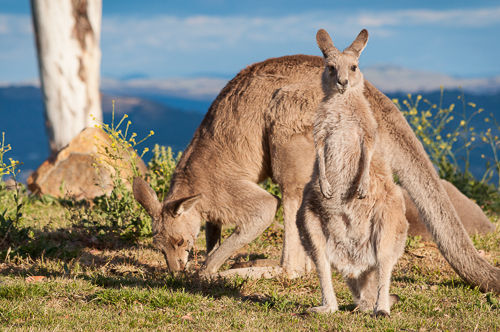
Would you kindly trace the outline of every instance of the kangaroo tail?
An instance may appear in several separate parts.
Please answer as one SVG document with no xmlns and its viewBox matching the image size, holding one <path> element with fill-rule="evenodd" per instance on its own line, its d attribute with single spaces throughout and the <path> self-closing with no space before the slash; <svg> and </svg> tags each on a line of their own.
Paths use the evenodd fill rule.
<svg viewBox="0 0 500 332">
<path fill-rule="evenodd" d="M 377 118 L 380 128 L 391 142 L 387 147 L 387 154 L 391 159 L 391 167 L 399 177 L 401 184 L 408 192 L 418 209 L 428 229 L 442 254 L 455 271 L 467 282 L 478 287 L 483 291 L 493 291 L 500 294 L 500 269 L 492 266 L 480 256 L 466 232 L 423 147 L 414 134 L 401 113 L 390 100 L 374 87 L 369 84 L 368 97 L 369 101 L 379 107 L 372 107 Z"/>
</svg>

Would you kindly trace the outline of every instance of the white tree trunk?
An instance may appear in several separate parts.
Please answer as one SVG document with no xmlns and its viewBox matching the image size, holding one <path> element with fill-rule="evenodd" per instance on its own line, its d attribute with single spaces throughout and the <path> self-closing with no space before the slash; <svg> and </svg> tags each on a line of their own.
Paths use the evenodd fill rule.
<svg viewBox="0 0 500 332">
<path fill-rule="evenodd" d="M 102 121 L 102 113 L 100 101 L 99 86 L 100 64 L 101 54 L 99 45 L 101 25 L 102 7 L 102 0 L 31 0 L 33 23 L 34 27 L 42 89 L 45 106 L 45 115 L 50 147 L 53 154 L 69 143 L 71 139 L 85 128 L 95 124 L 94 118 L 98 121 Z"/>
</svg>

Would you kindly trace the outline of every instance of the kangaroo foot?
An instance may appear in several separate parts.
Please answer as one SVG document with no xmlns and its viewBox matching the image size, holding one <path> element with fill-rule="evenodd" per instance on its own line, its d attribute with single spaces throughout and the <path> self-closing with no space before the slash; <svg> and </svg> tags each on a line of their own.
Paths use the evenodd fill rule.
<svg viewBox="0 0 500 332">
<path fill-rule="evenodd" d="M 338 307 L 336 306 L 324 305 L 322 306 L 321 306 L 310 308 L 307 311 L 311 313 L 315 313 L 324 314 L 332 313 L 338 310 Z"/>
<path fill-rule="evenodd" d="M 236 268 L 216 273 L 208 274 L 206 273 L 201 275 L 212 279 L 220 277 L 227 278 L 235 276 L 239 276 L 243 278 L 250 279 L 259 279 L 263 278 L 268 279 L 278 276 L 282 273 L 282 269 L 279 267 L 266 266 L 268 267 L 256 267 Z"/>
<path fill-rule="evenodd" d="M 378 318 L 381 317 L 390 317 L 390 313 L 384 310 L 377 310 L 374 312 L 374 316 Z"/>
</svg>

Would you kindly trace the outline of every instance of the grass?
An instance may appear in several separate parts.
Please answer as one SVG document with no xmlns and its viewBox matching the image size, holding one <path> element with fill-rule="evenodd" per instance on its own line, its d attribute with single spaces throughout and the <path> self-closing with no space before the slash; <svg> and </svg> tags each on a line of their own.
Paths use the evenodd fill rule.
<svg viewBox="0 0 500 332">
<path fill-rule="evenodd" d="M 74 205 L 69 213 L 65 202 L 43 197 L 32 198 L 26 203 L 23 226 L 30 227 L 34 234 L 32 239 L 15 247 L 3 248 L 0 252 L 0 329 L 59 330 L 122 330 L 127 329 L 152 330 L 371 330 L 496 330 L 500 325 L 499 297 L 489 293 L 485 294 L 464 284 L 440 255 L 435 245 L 413 238 L 408 241 L 406 252 L 395 268 L 391 292 L 398 294 L 402 300 L 394 307 L 390 318 L 376 319 L 367 314 L 353 311 L 351 295 L 340 276 L 334 272 L 334 285 L 340 304 L 339 312 L 329 315 L 305 314 L 307 308 L 320 303 L 320 287 L 315 273 L 291 280 L 283 277 L 265 280 L 246 280 L 239 277 L 209 281 L 203 280 L 193 273 L 173 276 L 166 271 L 163 257 L 153 249 L 149 238 L 133 242 L 107 233 L 100 237 L 94 236 L 78 221 L 70 218 L 76 208 L 85 211 L 85 206 Z M 259 238 L 232 257 L 225 268 L 236 262 L 256 258 L 279 259 L 283 230 L 276 222 Z M 496 233 L 485 236 L 474 236 L 474 244 L 491 263 L 498 266 L 500 262 L 500 227 L 497 216 L 491 216 L 497 227 Z M 194 260 L 200 265 L 205 256 L 203 231 L 197 243 Z M 45 276 L 43 280 L 33 282 L 29 276 Z M 229 234 L 231 229 L 225 229 L 224 234 Z"/>
<path fill-rule="evenodd" d="M 167 273 L 163 256 L 152 248 L 150 220 L 120 180 L 109 197 L 100 197 L 91 202 L 76 202 L 71 199 L 57 199 L 47 196 L 37 197 L 27 194 L 22 185 L 9 192 L 1 179 L 3 175 L 16 177 L 19 163 L 3 156 L 11 150 L 3 138 L 0 147 L 0 232 L 7 241 L 0 242 L 0 330 L 175 330 L 287 330 L 336 330 L 349 331 L 372 330 L 405 330 L 409 331 L 450 330 L 483 331 L 498 330 L 500 326 L 500 297 L 491 293 L 483 293 L 461 281 L 441 255 L 434 244 L 415 238 L 408 238 L 405 252 L 393 271 L 391 292 L 398 295 L 402 300 L 393 307 L 390 318 L 377 318 L 355 311 L 350 293 L 339 274 L 333 273 L 333 280 L 340 307 L 340 311 L 329 315 L 307 314 L 306 309 L 321 303 L 320 287 L 315 273 L 291 280 L 284 277 L 270 279 L 250 280 L 238 277 L 206 281 L 193 272 L 175 275 Z M 445 136 L 444 124 L 452 124 L 453 105 L 447 108 L 429 104 L 427 110 L 416 110 L 421 96 L 413 103 L 410 95 L 403 111 L 442 174 L 485 208 L 496 228 L 495 232 L 484 236 L 474 235 L 472 241 L 482 256 L 495 266 L 500 266 L 500 226 L 498 208 L 500 203 L 498 187 L 491 183 L 500 169 L 498 157 L 498 124 L 495 120 L 494 132 L 475 133 L 468 124 L 472 117 L 483 112 L 470 103 L 470 113 L 462 97 L 464 118 Z M 283 235 L 282 212 L 280 208 L 275 222 L 257 239 L 237 252 L 222 268 L 230 268 L 233 264 L 258 258 L 280 259 Z M 159 196 L 164 197 L 179 157 L 170 149 L 155 146 L 147 178 Z M 485 174 L 479 181 L 473 178 L 467 168 L 461 169 L 454 152 L 464 146 L 468 159 L 474 140 L 491 145 L 493 159 L 487 161 Z M 118 127 L 127 119 L 125 115 L 116 125 L 101 124 L 113 143 L 103 153 L 115 159 L 120 158 L 119 152 L 134 148 L 154 133 L 137 142 L 128 121 L 123 133 Z M 206 255 L 203 230 L 190 258 L 196 267 L 200 267 Z M 278 187 L 267 181 L 261 185 L 273 194 L 280 195 Z M 232 229 L 223 229 L 223 236 L 227 237 Z"/>
</svg>

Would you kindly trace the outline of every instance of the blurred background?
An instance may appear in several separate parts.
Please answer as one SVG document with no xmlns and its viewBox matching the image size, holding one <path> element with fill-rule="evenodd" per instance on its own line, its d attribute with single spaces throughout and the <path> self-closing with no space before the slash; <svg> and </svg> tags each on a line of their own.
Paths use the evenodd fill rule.
<svg viewBox="0 0 500 332">
<path fill-rule="evenodd" d="M 365 77 L 386 94 L 401 101 L 410 92 L 414 97 L 421 94 L 432 103 L 439 103 L 442 97 L 440 87 L 445 87 L 443 104 L 459 103 L 456 97 L 464 93 L 465 99 L 495 115 L 500 115 L 500 42 L 500 4 L 496 1 L 355 1 L 230 1 L 224 0 L 164 1 L 156 0 L 142 1 L 104 0 L 102 4 L 100 88 L 104 122 L 110 122 L 112 100 L 116 100 L 116 114 L 128 114 L 138 135 L 143 136 L 152 130 L 157 133 L 146 141 L 150 147 L 156 143 L 182 150 L 188 143 L 212 101 L 226 82 L 247 65 L 269 58 L 298 53 L 320 55 L 315 40 L 315 33 L 320 28 L 326 29 L 339 49 L 346 47 L 363 27 L 370 31 L 370 39 L 360 61 Z M 50 155 L 45 120 L 30 0 L 0 0 L 0 128 L 13 148 L 12 157 L 23 162 L 23 177 L 36 168 Z M 481 120 L 470 125 L 479 130 L 485 129 L 488 124 Z M 477 158 L 484 152 L 478 149 Z"/>
</svg>

